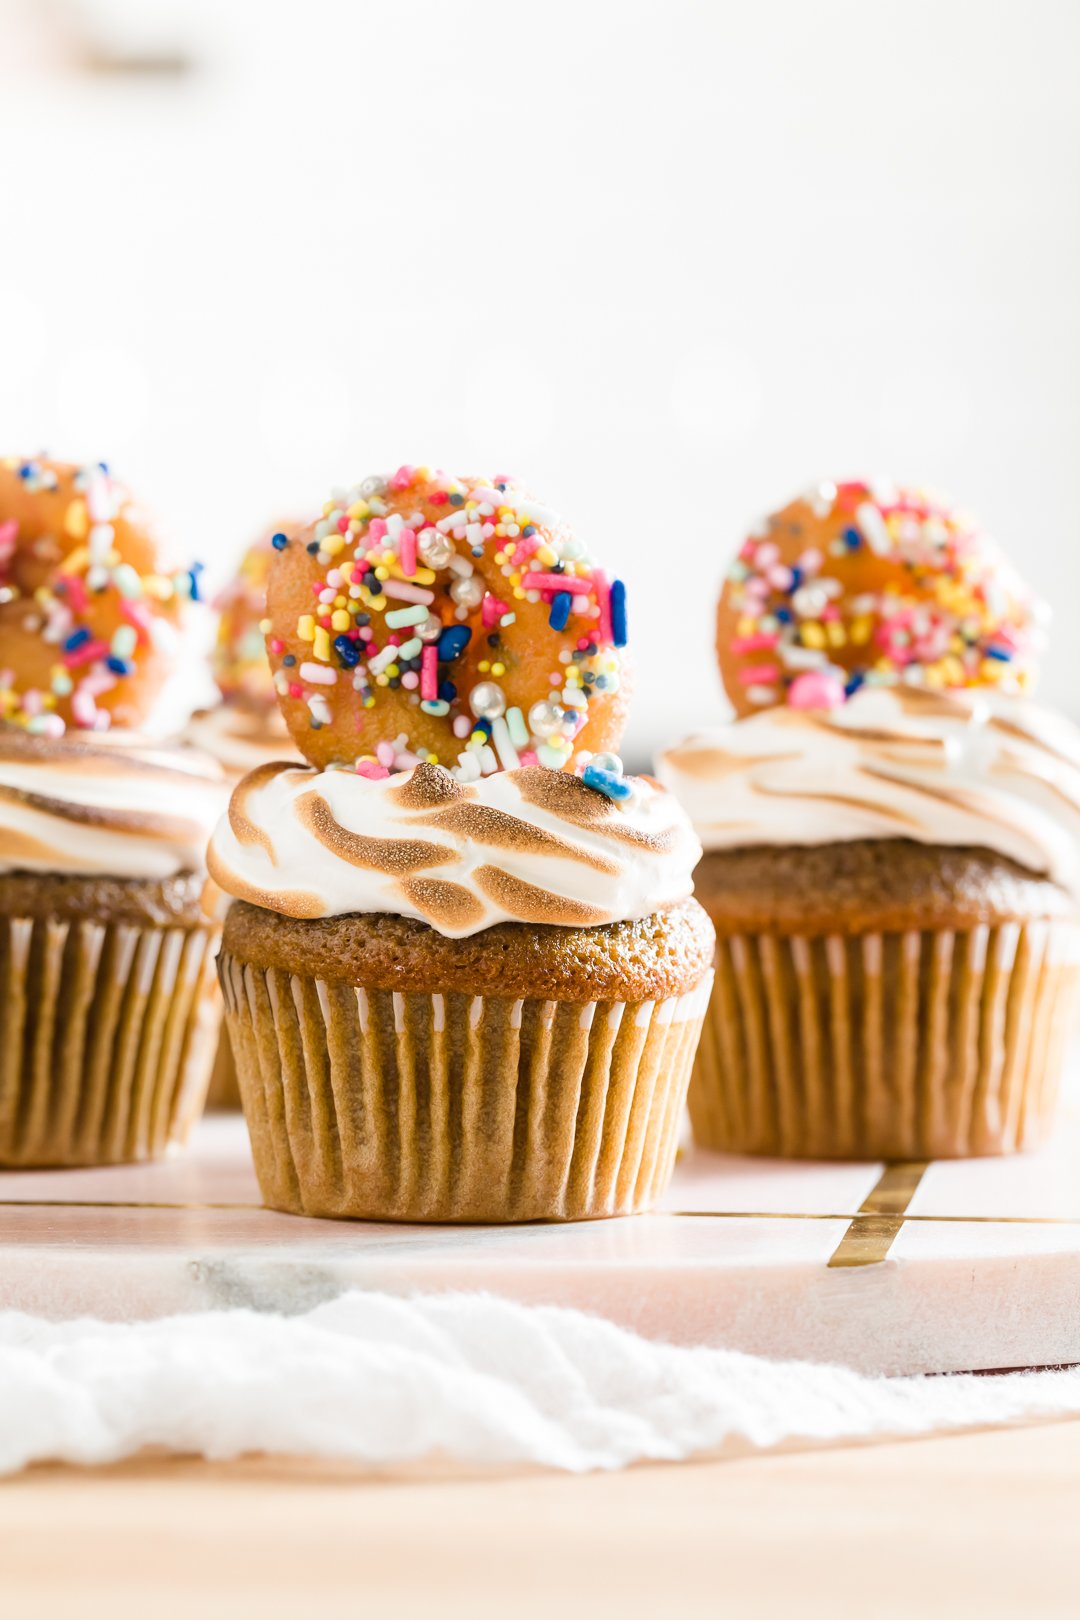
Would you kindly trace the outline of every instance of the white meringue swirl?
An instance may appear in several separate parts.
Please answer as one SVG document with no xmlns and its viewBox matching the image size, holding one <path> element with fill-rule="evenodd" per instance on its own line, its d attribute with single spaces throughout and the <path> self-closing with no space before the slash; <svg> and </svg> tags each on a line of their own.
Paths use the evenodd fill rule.
<svg viewBox="0 0 1080 1620">
<path fill-rule="evenodd" d="M 228 788 L 218 765 L 191 749 L 165 747 L 121 731 L 103 733 L 101 742 L 92 734 L 49 739 L 9 728 L 0 730 L 0 872 L 28 872 L 162 881 L 185 872 L 204 873 L 207 839 L 227 799 Z"/>
<path fill-rule="evenodd" d="M 501 922 L 520 921 L 584 927 L 640 918 L 688 898 L 700 846 L 674 797 L 648 780 L 635 780 L 632 799 L 615 803 L 570 774 L 540 767 L 502 772 L 465 785 L 441 767 L 426 765 L 375 781 L 345 770 L 319 771 L 277 764 L 254 771 L 234 791 L 228 813 L 213 834 L 209 854 L 210 875 L 230 895 L 295 918 L 314 918 L 356 913 L 387 913 L 421 920 L 446 937 L 466 937 Z"/>
<path fill-rule="evenodd" d="M 862 690 L 843 706 L 825 712 L 777 707 L 675 745 L 660 756 L 657 773 L 683 804 L 706 851 L 770 844 L 811 845 L 863 839 L 912 839 L 926 844 L 988 848 L 1080 894 L 1080 731 L 1069 721 L 1022 698 L 1007 698 L 989 690 L 940 693 L 883 687 Z"/>
</svg>

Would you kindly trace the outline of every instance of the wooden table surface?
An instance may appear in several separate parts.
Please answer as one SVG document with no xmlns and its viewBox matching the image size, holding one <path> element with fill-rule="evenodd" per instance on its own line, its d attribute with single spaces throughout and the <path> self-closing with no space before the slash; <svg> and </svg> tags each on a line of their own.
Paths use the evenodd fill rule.
<svg viewBox="0 0 1080 1620">
<path fill-rule="evenodd" d="M 436 1620 L 554 1620 L 575 1615 L 777 1620 L 908 1620 L 917 1615 L 1038 1620 L 1079 1615 L 1080 1421 L 893 1444 L 631 1469 L 614 1475 L 575 1478 L 545 1473 L 484 1475 L 428 1465 L 375 1476 L 347 1467 L 253 1459 L 228 1464 L 143 1460 L 93 1472 L 47 1466 L 0 1484 L 0 1613 L 14 1620 L 170 1620 L 174 1616 L 336 1620 L 337 1616 Z"/>
</svg>

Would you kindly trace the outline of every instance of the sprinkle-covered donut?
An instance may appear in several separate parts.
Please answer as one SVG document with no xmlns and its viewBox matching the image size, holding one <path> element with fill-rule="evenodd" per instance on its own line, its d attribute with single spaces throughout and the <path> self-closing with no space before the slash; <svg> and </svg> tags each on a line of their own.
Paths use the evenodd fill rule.
<svg viewBox="0 0 1080 1620">
<path fill-rule="evenodd" d="M 863 686 L 908 684 L 937 690 L 989 685 L 1011 693 L 1024 692 L 1032 683 L 1043 609 L 990 539 L 968 518 L 922 492 L 851 481 L 822 485 L 770 517 L 743 544 L 722 589 L 717 618 L 717 654 L 725 690 L 738 714 L 747 715 L 777 704 L 814 708 L 834 707 Z"/>
<path fill-rule="evenodd" d="M 373 478 L 334 494 L 318 521 L 293 536 L 276 535 L 264 632 L 282 711 L 300 751 L 316 766 L 348 765 L 371 777 L 424 761 L 448 765 L 464 781 L 517 765 L 564 767 L 616 749 L 624 727 L 627 696 L 621 650 L 626 642 L 625 590 L 620 580 L 610 580 L 566 527 L 507 478 L 470 479 L 405 465 L 389 478 Z"/>
<path fill-rule="evenodd" d="M 268 660 L 262 625 L 266 615 L 266 596 L 270 567 L 277 553 L 274 540 L 280 545 L 295 525 L 277 524 L 265 531 L 246 551 L 234 577 L 220 591 L 213 604 L 219 616 L 212 662 L 215 681 L 226 703 L 252 711 L 277 713 L 277 696 Z"/>
<path fill-rule="evenodd" d="M 0 719 L 46 735 L 61 735 L 67 727 L 98 731 L 113 725 L 135 728 L 145 721 L 173 666 L 183 602 L 198 595 L 198 568 L 168 575 L 158 570 L 156 546 L 143 520 L 103 463 L 82 467 L 43 460 L 0 459 Z"/>
</svg>

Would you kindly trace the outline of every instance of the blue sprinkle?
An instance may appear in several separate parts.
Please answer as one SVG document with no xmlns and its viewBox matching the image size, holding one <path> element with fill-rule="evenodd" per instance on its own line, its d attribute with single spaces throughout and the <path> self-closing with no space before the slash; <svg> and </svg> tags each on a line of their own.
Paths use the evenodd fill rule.
<svg viewBox="0 0 1080 1620">
<path fill-rule="evenodd" d="M 774 615 L 779 622 L 784 623 L 791 623 L 793 616 L 791 610 L 784 607 L 778 607 L 775 611 Z"/>
<path fill-rule="evenodd" d="M 438 639 L 437 648 L 438 662 L 449 663 L 460 656 L 471 639 L 471 629 L 465 625 L 454 625 L 444 628 Z"/>
<path fill-rule="evenodd" d="M 190 581 L 190 595 L 192 601 L 200 601 L 199 577 L 204 570 L 204 564 L 197 562 L 192 566 L 188 572 L 188 577 Z"/>
<path fill-rule="evenodd" d="M 135 666 L 131 661 L 115 656 L 109 656 L 106 660 L 106 666 L 113 673 L 119 676 L 125 676 L 131 673 Z"/>
<path fill-rule="evenodd" d="M 537 531 L 535 525 L 528 524 L 523 527 L 522 534 L 522 538 L 529 538 L 535 535 Z"/>
<path fill-rule="evenodd" d="M 582 777 L 584 784 L 613 800 L 619 801 L 631 798 L 633 791 L 632 785 L 626 778 L 589 764 L 585 767 Z"/>
<path fill-rule="evenodd" d="M 438 697 L 442 702 L 451 703 L 456 699 L 458 690 L 456 685 L 450 681 L 444 681 L 439 683 L 437 689 Z"/>
<path fill-rule="evenodd" d="M 76 650 L 91 639 L 90 630 L 84 627 L 77 630 L 69 637 L 63 643 L 65 652 L 71 652 Z"/>
<path fill-rule="evenodd" d="M 283 658 L 282 662 L 285 667 L 293 667 L 296 663 L 296 656 L 291 654 L 286 654 Z"/>
<path fill-rule="evenodd" d="M 474 720 L 473 727 L 474 732 L 478 731 L 483 733 L 486 737 L 490 737 L 492 730 L 491 721 L 485 717 L 480 717 Z"/>
<path fill-rule="evenodd" d="M 354 668 L 360 661 L 360 652 L 357 644 L 348 636 L 343 634 L 334 639 L 333 646 L 342 665 L 348 668 Z"/>
<path fill-rule="evenodd" d="M 849 527 L 844 530 L 843 537 L 845 543 L 849 550 L 854 550 L 858 549 L 862 542 L 862 538 L 858 529 L 854 527 Z"/>
<path fill-rule="evenodd" d="M 623 580 L 617 579 L 612 582 L 610 589 L 610 612 L 613 640 L 615 647 L 624 647 L 627 643 L 626 588 Z"/>
<path fill-rule="evenodd" d="M 271 544 L 275 550 L 280 551 L 284 549 L 288 544 L 288 537 L 283 533 L 277 533 L 272 536 Z"/>
<path fill-rule="evenodd" d="M 449 500 L 450 505 L 456 508 L 464 505 L 464 496 L 459 493 L 450 493 Z"/>
<path fill-rule="evenodd" d="M 788 588 L 788 594 L 792 594 L 798 589 L 802 582 L 804 577 L 802 568 L 792 564 L 790 571 L 792 576 L 791 584 Z"/>
<path fill-rule="evenodd" d="M 860 674 L 856 673 L 849 679 L 844 688 L 846 697 L 850 698 L 859 690 L 864 683 L 864 676 Z"/>
<path fill-rule="evenodd" d="M 31 464 L 25 464 L 19 467 L 19 477 L 24 480 L 28 480 L 32 476 L 33 470 Z"/>
<path fill-rule="evenodd" d="M 985 650 L 987 656 L 998 661 L 1007 662 L 1012 660 L 1013 654 L 1009 649 L 998 645 L 988 645 Z"/>
<path fill-rule="evenodd" d="M 549 625 L 553 630 L 560 631 L 564 630 L 568 622 L 572 599 L 569 592 L 560 591 L 555 594 L 551 603 L 549 615 Z"/>
</svg>

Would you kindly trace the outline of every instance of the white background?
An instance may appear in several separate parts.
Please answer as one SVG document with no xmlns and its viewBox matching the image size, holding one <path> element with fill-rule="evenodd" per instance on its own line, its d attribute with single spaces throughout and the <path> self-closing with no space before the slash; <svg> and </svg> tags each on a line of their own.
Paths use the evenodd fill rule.
<svg viewBox="0 0 1080 1620">
<path fill-rule="evenodd" d="M 723 713 L 711 652 L 712 603 L 724 564 L 751 520 L 816 478 L 882 473 L 941 489 L 980 514 L 1058 610 L 1042 695 L 1075 712 L 1080 566 L 1076 465 L 1080 440 L 1080 5 L 1061 0 L 547 0 L 534 4 L 417 0 L 248 4 L 232 0 L 0 0 L 0 448 L 111 460 L 178 544 L 222 569 L 265 520 L 315 510 L 331 486 L 408 460 L 479 472 L 516 471 L 627 578 L 639 677 L 628 755 L 639 762 L 665 736 Z M 180 55 L 190 72 L 131 72 L 130 60 Z"/>
</svg>

